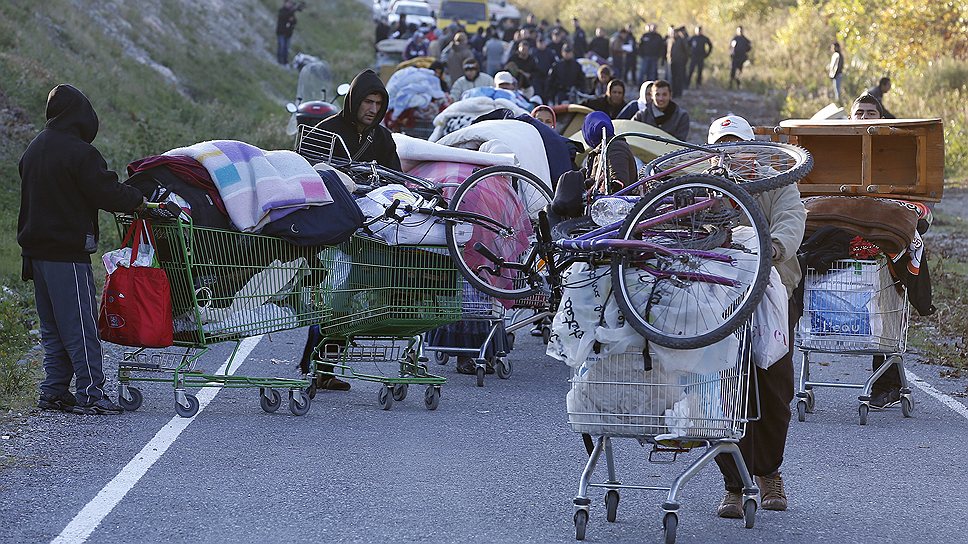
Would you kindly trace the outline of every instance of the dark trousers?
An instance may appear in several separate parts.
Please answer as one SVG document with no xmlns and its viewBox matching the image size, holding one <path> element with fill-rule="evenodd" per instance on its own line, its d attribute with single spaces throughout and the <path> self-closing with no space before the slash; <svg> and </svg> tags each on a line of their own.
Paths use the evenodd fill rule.
<svg viewBox="0 0 968 544">
<path fill-rule="evenodd" d="M 890 368 L 872 385 L 872 394 L 881 391 L 889 391 L 893 389 L 900 389 L 901 385 L 900 376 L 897 365 L 892 363 Z M 885 363 L 885 355 L 874 355 L 872 363 L 872 371 L 875 371 Z"/>
<path fill-rule="evenodd" d="M 658 79 L 658 73 L 659 57 L 648 57 L 642 56 L 640 70 L 643 79 L 647 81 L 654 81 Z"/>
<path fill-rule="evenodd" d="M 672 96 L 675 98 L 681 96 L 684 90 L 688 87 L 688 83 L 686 69 L 687 65 L 685 61 L 681 62 L 671 63 L 671 76 Z"/>
<path fill-rule="evenodd" d="M 702 85 L 702 76 L 705 58 L 690 58 L 687 82 L 687 86 L 692 84 L 692 80 L 694 73 L 696 76 L 695 84 L 698 87 Z"/>
<path fill-rule="evenodd" d="M 758 476 L 769 476 L 778 471 L 782 463 L 791 415 L 790 404 L 794 396 L 793 339 L 796 324 L 802 312 L 802 301 L 796 295 L 789 300 L 789 329 L 790 349 L 786 355 L 767 369 L 752 365 L 759 394 L 759 420 L 748 422 L 745 436 L 739 441 L 739 447 L 751 475 Z M 741 493 L 743 488 L 742 479 L 731 455 L 721 454 L 715 458 L 725 479 L 725 486 L 728 491 Z M 756 389 L 751 381 L 749 393 L 749 415 L 756 416 Z"/>
<path fill-rule="evenodd" d="M 738 88 L 740 86 L 740 82 L 737 76 L 737 72 L 741 73 L 746 59 L 744 58 L 733 58 L 731 63 L 730 80 L 729 86 L 732 87 L 735 80 L 735 82 Z"/>
<path fill-rule="evenodd" d="M 91 263 L 78 263 L 31 260 L 35 294 L 35 300 L 40 323 L 44 356 L 43 364 L 46 375 L 40 386 L 42 394 L 53 398 L 67 393 L 72 378 L 76 378 L 75 388 L 78 403 L 84 405 L 92 404 L 105 397 L 104 387 L 105 379 L 102 368 L 102 349 L 97 326 L 95 293 Z"/>
<path fill-rule="evenodd" d="M 288 64 L 289 48 L 291 37 L 283 35 L 277 35 L 277 62 L 280 64 Z"/>
</svg>

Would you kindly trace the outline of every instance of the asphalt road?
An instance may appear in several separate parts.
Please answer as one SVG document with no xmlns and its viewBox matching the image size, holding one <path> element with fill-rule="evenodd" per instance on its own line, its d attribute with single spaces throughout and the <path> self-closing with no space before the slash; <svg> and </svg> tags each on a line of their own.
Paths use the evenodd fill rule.
<svg viewBox="0 0 968 544">
<path fill-rule="evenodd" d="M 514 375 L 507 381 L 489 375 L 485 388 L 477 388 L 472 377 L 455 374 L 453 364 L 440 368 L 448 378 L 438 411 L 423 408 L 422 388 L 411 388 L 409 397 L 386 412 L 378 408 L 376 384 L 355 382 L 350 393 L 320 392 L 307 416 L 293 417 L 285 408 L 268 415 L 259 408 L 257 390 L 221 390 L 136 483 L 114 482 L 127 491 L 86 540 L 99 543 L 146 542 L 574 542 L 572 501 L 586 456 L 579 439 L 566 424 L 567 367 L 545 356 L 539 340 L 528 337 L 517 342 Z M 915 387 L 915 418 L 903 419 L 899 408 L 871 414 L 868 426 L 857 425 L 856 392 L 830 389 L 818 391 L 817 412 L 802 423 L 793 420 L 783 471 L 791 506 L 787 512 L 758 512 L 754 529 L 744 529 L 741 521 L 718 519 L 714 513 L 723 492 L 717 468 L 710 465 L 684 489 L 678 542 L 966 542 L 968 523 L 968 472 L 965 460 L 968 419 Z M 139 411 L 114 417 L 35 412 L 21 426 L 5 430 L 4 448 L 19 460 L 0 471 L 0 543 L 51 542 L 173 417 L 172 391 L 166 383 L 143 386 L 146 401 Z M 587 542 L 660 542 L 662 492 L 623 491 L 617 523 L 606 523 L 602 490 L 594 490 Z M 305 335 L 302 330 L 263 338 L 238 373 L 290 376 Z M 660 484 L 681 471 L 694 452 L 669 465 L 649 464 L 648 450 L 627 439 L 616 442 L 619 476 L 625 483 Z M 940 379 L 935 367 L 913 363 L 908 368 L 946 394 L 964 393 L 966 380 Z M 863 361 L 819 367 L 814 378 L 856 380 L 862 375 Z M 205 368 L 215 369 L 229 354 L 217 348 L 202 361 Z M 88 508 L 98 519 L 106 509 Z"/>
</svg>

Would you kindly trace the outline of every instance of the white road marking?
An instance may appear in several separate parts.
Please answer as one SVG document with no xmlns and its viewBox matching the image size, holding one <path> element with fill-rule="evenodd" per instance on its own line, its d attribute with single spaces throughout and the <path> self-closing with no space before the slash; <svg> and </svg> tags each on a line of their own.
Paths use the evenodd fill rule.
<svg viewBox="0 0 968 544">
<path fill-rule="evenodd" d="M 968 408 L 962 403 L 950 396 L 943 393 L 930 384 L 920 378 L 915 374 L 909 370 L 905 369 L 906 377 L 908 381 L 920 389 L 938 400 L 943 404 L 950 408 L 963 417 L 968 419 Z"/>
<path fill-rule="evenodd" d="M 181 433 L 205 408 L 222 388 L 220 387 L 204 387 L 196 396 L 199 402 L 199 412 L 190 419 L 175 415 L 111 481 L 106 484 L 98 493 L 51 542 L 51 544 L 83 544 L 97 527 L 173 443 Z M 244 339 L 240 342 L 236 356 L 237 363 L 227 370 L 229 375 L 234 374 L 240 365 L 262 339 L 261 335 Z M 215 374 L 225 373 L 231 359 L 227 359 Z"/>
</svg>

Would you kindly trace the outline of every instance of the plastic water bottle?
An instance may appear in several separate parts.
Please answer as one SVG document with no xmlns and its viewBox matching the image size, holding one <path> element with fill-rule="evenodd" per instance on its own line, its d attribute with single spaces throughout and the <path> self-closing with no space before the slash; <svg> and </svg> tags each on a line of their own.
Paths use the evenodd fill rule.
<svg viewBox="0 0 968 544">
<path fill-rule="evenodd" d="M 597 199 L 592 205 L 590 214 L 594 223 L 599 226 L 606 226 L 625 219 L 633 207 L 633 203 L 621 197 L 605 197 Z"/>
</svg>

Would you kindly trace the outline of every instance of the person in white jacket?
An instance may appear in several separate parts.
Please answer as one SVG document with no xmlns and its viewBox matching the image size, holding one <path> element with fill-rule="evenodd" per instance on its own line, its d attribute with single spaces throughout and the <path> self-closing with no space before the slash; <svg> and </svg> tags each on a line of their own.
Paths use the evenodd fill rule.
<svg viewBox="0 0 968 544">
<path fill-rule="evenodd" d="M 472 58 L 464 61 L 463 66 L 463 76 L 457 79 L 451 87 L 451 95 L 454 100 L 460 100 L 464 92 L 470 89 L 484 87 L 494 87 L 494 80 L 492 76 L 481 72 L 479 64 L 477 60 Z"/>
<path fill-rule="evenodd" d="M 793 350 L 792 340 L 796 323 L 802 312 L 802 300 L 793 295 L 802 275 L 797 253 L 805 231 L 806 211 L 801 200 L 797 185 L 793 183 L 777 189 L 753 195 L 767 219 L 772 247 L 772 260 L 789 297 L 788 353 L 766 370 L 753 365 L 758 386 L 760 419 L 747 424 L 746 435 L 738 442 L 745 462 L 761 493 L 761 507 L 767 510 L 787 510 L 787 500 L 780 472 L 791 415 L 790 404 L 794 395 Z M 743 489 L 739 472 L 731 455 L 721 454 L 715 458 L 724 476 L 726 493 L 718 509 L 718 516 L 729 518 L 743 518 Z M 748 121 L 736 115 L 729 115 L 713 121 L 709 129 L 708 144 L 752 140 L 755 136 Z M 751 406 L 756 406 L 756 389 L 750 388 Z"/>
</svg>

